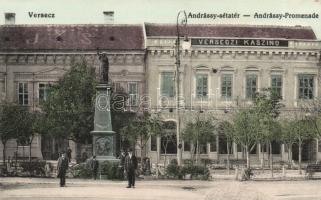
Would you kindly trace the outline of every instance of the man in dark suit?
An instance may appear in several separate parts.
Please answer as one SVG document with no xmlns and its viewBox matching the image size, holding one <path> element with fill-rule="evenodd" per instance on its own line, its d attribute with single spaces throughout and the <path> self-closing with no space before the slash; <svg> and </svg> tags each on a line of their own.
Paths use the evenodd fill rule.
<svg viewBox="0 0 321 200">
<path fill-rule="evenodd" d="M 127 174 L 128 184 L 127 188 L 131 188 L 131 187 L 135 188 L 135 171 L 137 168 L 137 160 L 131 149 L 129 149 L 128 152 L 127 156 L 125 158 L 125 170 Z"/>
<path fill-rule="evenodd" d="M 93 172 L 93 176 L 94 180 L 96 180 L 98 172 L 99 166 L 99 161 L 97 160 L 95 155 L 94 155 L 91 163 L 91 167 Z"/>
<path fill-rule="evenodd" d="M 64 187 L 65 185 L 65 180 L 66 172 L 68 168 L 68 159 L 66 157 L 65 153 L 62 153 L 58 160 L 57 171 L 57 177 L 60 178 L 60 187 Z"/>
</svg>

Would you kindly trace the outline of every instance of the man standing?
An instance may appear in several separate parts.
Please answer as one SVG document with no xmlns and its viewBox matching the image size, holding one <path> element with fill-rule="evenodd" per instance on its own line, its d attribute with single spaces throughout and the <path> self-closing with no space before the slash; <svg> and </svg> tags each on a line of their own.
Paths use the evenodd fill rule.
<svg viewBox="0 0 321 200">
<path fill-rule="evenodd" d="M 122 149 L 121 152 L 119 159 L 120 159 L 119 168 L 122 179 L 124 179 L 126 177 L 125 172 L 125 162 L 126 154 Z"/>
<path fill-rule="evenodd" d="M 65 185 L 65 180 L 66 172 L 68 168 L 68 159 L 66 157 L 65 153 L 62 153 L 58 160 L 57 171 L 57 177 L 60 178 L 60 187 L 64 187 Z"/>
<path fill-rule="evenodd" d="M 135 171 L 137 168 L 137 160 L 131 149 L 128 150 L 128 154 L 125 158 L 125 170 L 127 174 L 128 184 L 127 188 L 131 188 L 131 187 L 135 188 Z"/>
<path fill-rule="evenodd" d="M 93 159 L 91 163 L 91 167 L 93 172 L 93 176 L 94 180 L 96 180 L 98 172 L 99 167 L 99 163 L 98 160 L 97 160 L 95 155 L 94 154 Z"/>
<path fill-rule="evenodd" d="M 68 147 L 67 153 L 68 161 L 71 162 L 71 155 L 72 151 L 70 147 Z"/>
</svg>

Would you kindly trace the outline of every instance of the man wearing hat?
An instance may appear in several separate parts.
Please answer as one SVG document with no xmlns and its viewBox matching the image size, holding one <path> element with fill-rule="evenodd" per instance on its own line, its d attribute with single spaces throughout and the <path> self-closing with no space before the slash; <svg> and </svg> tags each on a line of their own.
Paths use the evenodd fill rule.
<svg viewBox="0 0 321 200">
<path fill-rule="evenodd" d="M 127 174 L 128 184 L 127 188 L 131 188 L 131 187 L 135 188 L 135 171 L 137 168 L 137 160 L 135 156 L 133 153 L 132 149 L 129 149 L 128 152 L 127 156 L 125 158 L 125 170 Z"/>
<path fill-rule="evenodd" d="M 58 160 L 57 171 L 57 177 L 60 178 L 60 187 L 64 187 L 65 185 L 65 180 L 66 172 L 68 168 L 68 158 L 67 160 L 66 156 L 64 152 L 61 154 L 61 158 L 60 156 Z"/>
</svg>

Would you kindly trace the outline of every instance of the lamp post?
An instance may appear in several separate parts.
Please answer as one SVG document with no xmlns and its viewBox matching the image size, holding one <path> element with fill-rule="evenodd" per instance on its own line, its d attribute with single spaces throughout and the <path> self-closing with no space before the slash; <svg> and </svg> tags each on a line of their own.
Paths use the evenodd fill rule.
<svg viewBox="0 0 321 200">
<path fill-rule="evenodd" d="M 182 146 L 180 134 L 180 115 L 179 111 L 180 107 L 179 103 L 180 87 L 180 79 L 179 75 L 180 61 L 180 36 L 181 38 L 179 27 L 180 29 L 180 25 L 186 27 L 187 23 L 187 15 L 185 11 L 179 11 L 177 16 L 176 27 L 177 33 L 176 37 L 177 36 L 175 44 L 176 55 L 176 59 L 175 66 L 176 64 L 175 74 L 175 78 L 176 98 L 176 129 L 177 149 L 177 158 L 178 166 L 181 166 L 182 162 Z M 187 49 L 190 47 L 190 43 L 188 41 L 186 36 L 185 35 L 184 40 L 184 41 L 182 45 L 183 49 Z"/>
</svg>

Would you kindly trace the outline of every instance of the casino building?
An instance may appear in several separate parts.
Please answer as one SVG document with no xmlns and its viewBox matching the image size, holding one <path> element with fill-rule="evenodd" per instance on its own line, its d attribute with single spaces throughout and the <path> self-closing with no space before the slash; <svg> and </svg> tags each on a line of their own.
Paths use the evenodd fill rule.
<svg viewBox="0 0 321 200">
<path fill-rule="evenodd" d="M 211 114 L 218 119 L 230 119 L 233 108 L 244 107 L 250 104 L 255 92 L 265 88 L 271 87 L 276 89 L 282 97 L 282 103 L 286 106 L 282 111 L 282 117 L 292 117 L 298 110 L 301 104 L 307 103 L 320 95 L 319 78 L 321 44 L 311 28 L 298 26 L 293 27 L 269 26 L 213 25 L 189 25 L 180 31 L 182 35 L 187 35 L 191 42 L 191 48 L 187 50 L 181 50 L 181 56 L 179 74 L 180 107 L 185 108 L 180 111 L 181 130 L 188 119 L 197 113 L 202 113 L 201 115 Z M 148 77 L 154 78 L 147 78 L 147 92 L 152 98 L 151 107 L 161 114 L 168 124 L 172 124 L 171 129 L 174 138 L 176 133 L 175 90 L 173 79 L 175 75 L 175 43 L 177 31 L 175 25 L 145 24 L 146 33 L 147 57 L 146 65 Z M 206 159 L 223 160 L 227 157 L 226 139 L 223 134 L 219 134 L 214 141 L 209 141 L 205 144 L 201 144 L 201 158 Z M 303 160 L 307 161 L 321 158 L 321 148 L 319 148 L 318 141 L 309 141 L 304 147 Z M 288 151 L 284 145 L 273 142 L 274 160 L 288 160 Z M 157 157 L 157 147 L 162 151 L 160 156 L 162 160 L 164 150 L 162 138 L 152 137 L 151 141 L 150 154 L 152 158 Z M 262 152 L 267 150 L 263 145 L 257 144 L 256 148 L 251 152 L 251 159 L 259 161 L 262 157 Z M 182 156 L 184 160 L 190 158 L 191 143 L 184 141 L 182 149 Z M 244 158 L 241 148 L 234 145 L 231 150 L 233 159 Z M 175 158 L 177 151 L 174 144 L 169 144 L 166 152 Z M 298 160 L 298 152 L 297 147 L 293 147 L 293 159 Z"/>
<path fill-rule="evenodd" d="M 71 61 L 83 57 L 98 70 L 97 47 L 101 51 L 107 53 L 110 61 L 110 71 L 115 90 L 127 91 L 131 97 L 127 106 L 140 110 L 141 101 L 145 101 L 148 94 L 148 105 L 151 111 L 160 114 L 165 121 L 166 131 L 176 137 L 175 86 L 174 82 L 175 70 L 175 56 L 176 24 L 154 24 L 146 23 L 142 25 L 0 25 L 0 90 L 1 98 L 37 109 L 41 99 L 45 100 L 47 87 L 58 80 L 68 68 Z M 281 95 L 285 107 L 282 111 L 282 117 L 292 117 L 302 104 L 307 103 L 320 96 L 319 77 L 321 42 L 310 27 L 231 25 L 199 25 L 193 24 L 181 29 L 181 33 L 187 36 L 191 45 L 189 49 L 181 50 L 181 60 L 179 72 L 180 108 L 181 128 L 184 128 L 185 122 L 198 113 L 214 116 L 218 119 L 230 119 L 233 108 L 243 107 L 251 104 L 254 93 L 268 87 L 274 87 Z M 32 145 L 32 156 L 47 159 L 55 159 L 55 155 L 63 148 L 65 141 L 37 137 Z M 223 160 L 226 158 L 226 138 L 220 133 L 216 139 L 201 145 L 201 159 Z M 154 136 L 148 141 L 147 154 L 154 163 L 158 155 L 161 160 L 165 158 L 164 151 L 163 138 Z M 321 148 L 317 139 L 305 143 L 303 160 L 307 161 L 321 159 Z M 6 154 L 12 157 L 16 150 L 21 157 L 28 155 L 28 149 L 11 140 Z M 288 160 L 288 151 L 283 144 L 274 143 L 274 160 Z M 90 155 L 90 147 L 69 142 L 75 157 L 87 151 Z M 262 145 L 258 144 L 251 154 L 252 160 L 260 160 L 265 149 Z M 189 159 L 192 146 L 188 141 L 184 141 L 182 148 L 184 159 Z M 176 147 L 174 143 L 169 143 L 166 148 L 167 158 L 176 157 Z M 238 159 L 243 157 L 242 149 L 234 144 L 231 149 L 233 158 Z M 293 152 L 293 159 L 297 160 L 297 153 Z"/>
</svg>

